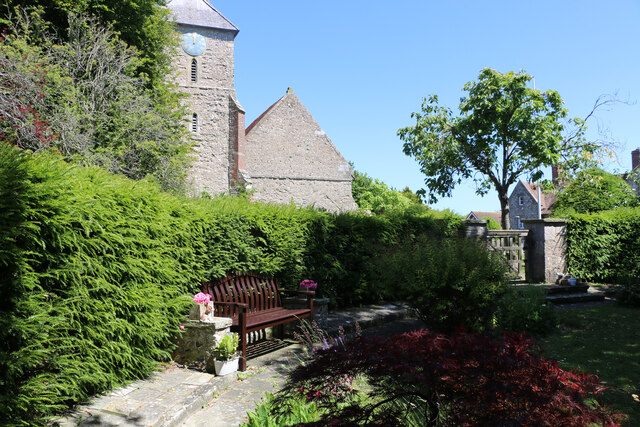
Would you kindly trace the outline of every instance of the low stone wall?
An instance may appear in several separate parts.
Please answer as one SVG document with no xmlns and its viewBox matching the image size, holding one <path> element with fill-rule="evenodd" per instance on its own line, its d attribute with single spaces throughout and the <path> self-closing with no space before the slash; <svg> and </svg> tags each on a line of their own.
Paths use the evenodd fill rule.
<svg viewBox="0 0 640 427">
<path fill-rule="evenodd" d="M 186 320 L 184 326 L 184 330 L 177 342 L 178 346 L 173 354 L 173 358 L 177 363 L 204 370 L 212 374 L 215 370 L 214 363 L 213 351 L 223 337 L 228 333 L 233 320 L 229 318 L 212 317 L 206 322 L 198 320 Z"/>
</svg>

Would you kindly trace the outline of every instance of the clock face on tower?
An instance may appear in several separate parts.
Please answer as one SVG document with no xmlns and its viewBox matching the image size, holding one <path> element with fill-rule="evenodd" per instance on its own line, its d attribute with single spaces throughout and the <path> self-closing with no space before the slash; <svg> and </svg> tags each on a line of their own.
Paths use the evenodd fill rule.
<svg viewBox="0 0 640 427">
<path fill-rule="evenodd" d="M 194 32 L 192 33 L 186 33 L 182 35 L 182 40 L 181 45 L 184 51 L 188 54 L 192 56 L 198 56 L 202 54 L 206 49 L 206 41 L 204 37 Z"/>
</svg>

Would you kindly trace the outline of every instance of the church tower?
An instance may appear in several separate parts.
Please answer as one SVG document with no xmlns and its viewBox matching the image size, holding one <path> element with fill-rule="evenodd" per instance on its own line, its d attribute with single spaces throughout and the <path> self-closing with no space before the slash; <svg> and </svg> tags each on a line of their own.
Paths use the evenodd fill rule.
<svg viewBox="0 0 640 427">
<path fill-rule="evenodd" d="M 173 15 L 181 36 L 179 51 L 176 58 L 177 82 L 181 90 L 190 95 L 187 99 L 189 113 L 188 118 L 189 131 L 195 144 L 196 156 L 190 175 L 191 185 L 197 195 L 203 192 L 213 195 L 227 192 L 236 185 L 243 184 L 241 175 L 244 168 L 244 159 L 242 155 L 244 144 L 244 111 L 237 101 L 234 80 L 234 40 L 239 30 L 206 0 L 170 0 L 167 5 Z"/>
</svg>

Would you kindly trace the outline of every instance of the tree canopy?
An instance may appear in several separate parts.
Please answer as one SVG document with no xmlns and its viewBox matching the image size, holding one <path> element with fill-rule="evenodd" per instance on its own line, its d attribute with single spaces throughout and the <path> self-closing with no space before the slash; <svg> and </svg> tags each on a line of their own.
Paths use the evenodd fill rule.
<svg viewBox="0 0 640 427">
<path fill-rule="evenodd" d="M 401 192 L 390 188 L 383 182 L 378 179 L 373 179 L 366 174 L 355 171 L 352 186 L 352 193 L 354 200 L 360 209 L 369 211 L 374 214 L 379 214 L 394 211 L 410 211 L 417 214 L 431 211 L 426 205 L 422 204 L 419 194 L 414 193 L 407 187 Z"/>
<path fill-rule="evenodd" d="M 14 20 L 20 9 L 31 10 L 40 10 L 44 21 L 48 23 L 61 39 L 65 39 L 72 24 L 69 20 L 69 14 L 95 17 L 102 26 L 110 26 L 120 39 L 136 50 L 136 63 L 131 71 L 137 76 L 143 78 L 149 86 L 162 87 L 164 78 L 170 71 L 173 45 L 177 45 L 172 23 L 168 20 L 169 11 L 165 6 L 167 0 L 5 0 L 5 5 L 0 12 L 0 23 L 9 24 Z"/>
<path fill-rule="evenodd" d="M 599 146 L 584 140 L 584 119 L 567 119 L 567 112 L 557 91 L 549 90 L 544 92 L 528 87 L 532 77 L 523 71 L 502 73 L 485 67 L 480 73 L 477 80 L 464 85 L 463 90 L 468 94 L 461 99 L 458 116 L 451 109 L 438 105 L 438 98 L 435 94 L 424 99 L 421 111 L 411 113 L 417 124 L 399 130 L 398 134 L 404 142 L 404 153 L 415 158 L 424 174 L 430 202 L 435 202 L 438 197 L 450 197 L 453 189 L 464 180 L 472 178 L 476 185 L 476 193 L 483 196 L 492 188 L 497 191 L 502 211 L 502 228 L 508 228 L 510 221 L 508 195 L 510 187 L 524 175 L 534 181 L 542 177 L 541 167 L 561 163 L 565 165 L 564 170 L 571 170 L 590 163 Z M 574 125 L 568 136 L 563 132 L 568 124 Z"/>
<path fill-rule="evenodd" d="M 111 28 L 88 16 L 70 14 L 67 19 L 69 25 L 63 38 L 44 18 L 41 10 L 27 13 L 23 10 L 13 17 L 0 41 L 0 140 L 32 151 L 53 150 L 60 152 L 66 159 L 102 166 L 113 172 L 123 174 L 135 180 L 153 176 L 166 190 L 181 191 L 184 187 L 191 145 L 185 136 L 186 131 L 178 95 L 166 84 L 149 87 L 146 78 L 134 72 L 138 63 L 137 50 L 123 42 Z"/>
<path fill-rule="evenodd" d="M 553 216 L 566 216 L 575 213 L 590 213 L 624 207 L 634 207 L 639 205 L 639 200 L 631 186 L 620 177 L 606 172 L 596 167 L 579 172 L 577 178 L 573 181 L 562 191 L 553 207 Z"/>
</svg>

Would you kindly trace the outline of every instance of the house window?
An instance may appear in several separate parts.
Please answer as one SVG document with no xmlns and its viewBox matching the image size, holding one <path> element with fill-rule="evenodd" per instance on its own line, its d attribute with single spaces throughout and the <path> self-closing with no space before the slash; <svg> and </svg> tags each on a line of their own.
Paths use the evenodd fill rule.
<svg viewBox="0 0 640 427">
<path fill-rule="evenodd" d="M 523 206 L 524 204 L 524 200 L 523 196 L 518 196 L 518 204 L 519 206 Z"/>
<path fill-rule="evenodd" d="M 190 81 L 193 82 L 197 82 L 198 76 L 198 64 L 196 59 L 194 58 L 191 63 L 190 77 Z"/>
<path fill-rule="evenodd" d="M 524 229 L 524 226 L 522 222 L 521 221 L 520 215 L 516 217 L 517 223 L 517 228 L 520 229 Z"/>
<path fill-rule="evenodd" d="M 193 113 L 192 117 L 191 126 L 191 130 L 193 133 L 197 133 L 198 131 L 198 117 L 197 113 Z"/>
</svg>

